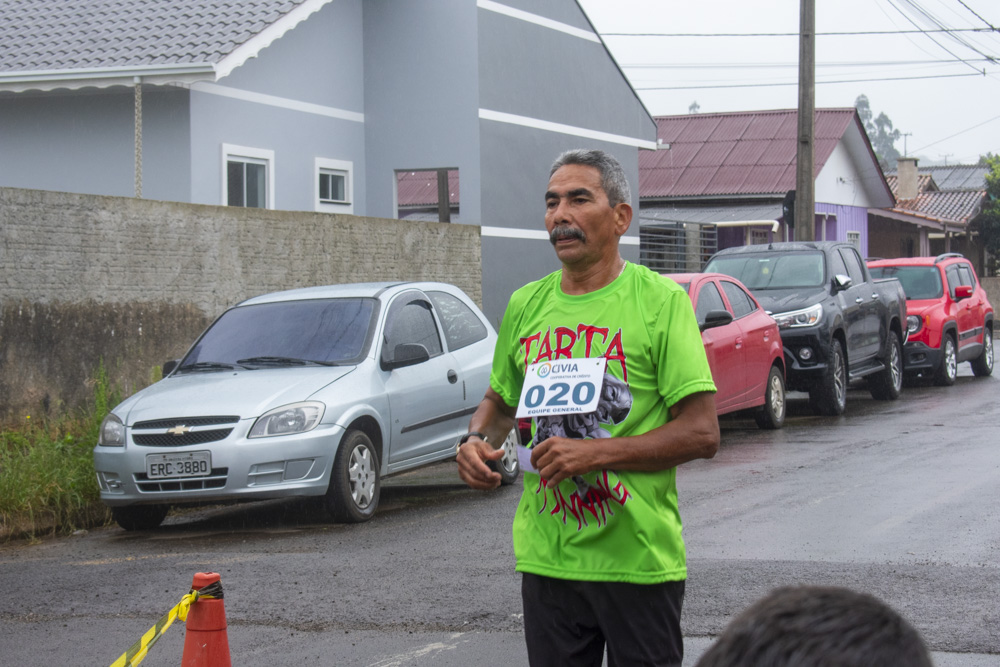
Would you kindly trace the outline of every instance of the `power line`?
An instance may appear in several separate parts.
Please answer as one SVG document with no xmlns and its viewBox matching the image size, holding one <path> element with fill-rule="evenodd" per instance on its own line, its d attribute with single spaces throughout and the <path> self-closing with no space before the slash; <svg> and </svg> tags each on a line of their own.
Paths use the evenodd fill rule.
<svg viewBox="0 0 1000 667">
<path fill-rule="evenodd" d="M 619 65 L 624 69 L 728 69 L 732 68 L 743 69 L 761 69 L 798 67 L 798 62 L 749 62 L 727 63 L 675 63 L 665 64 L 647 63 L 625 64 Z M 887 61 L 849 61 L 816 63 L 816 67 L 857 67 L 900 66 L 951 64 L 964 61 L 953 59 L 939 59 L 935 60 Z M 969 62 L 994 62 L 994 59 L 982 58 L 968 59 Z"/>
<path fill-rule="evenodd" d="M 725 37 L 729 38 L 736 37 L 799 37 L 799 32 L 775 33 L 638 33 L 600 32 L 601 37 Z M 837 36 L 915 34 L 965 32 L 1000 33 L 1000 28 L 992 27 L 988 28 L 954 28 L 902 30 L 886 31 L 853 31 L 817 32 L 814 36 Z"/>
<path fill-rule="evenodd" d="M 939 140 L 926 145 L 914 151 L 915 153 L 942 142 L 953 138 L 972 130 L 994 121 L 1000 119 L 1000 115 L 999 115 L 954 134 Z"/>
<path fill-rule="evenodd" d="M 965 3 L 964 0 L 956 0 L 971 13 L 978 18 L 992 30 L 997 30 L 994 26 Z"/>
<path fill-rule="evenodd" d="M 675 86 L 661 87 L 657 86 L 643 87 L 637 86 L 633 88 L 638 91 L 711 89 L 746 88 L 788 86 L 797 86 L 798 82 L 782 82 L 777 83 L 730 84 L 685 86 Z M 976 76 L 986 76 L 985 71 L 974 73 L 917 76 L 907 77 L 898 77 L 826 81 L 815 81 L 816 85 L 827 84 L 892 81 L 949 78 Z"/>
</svg>

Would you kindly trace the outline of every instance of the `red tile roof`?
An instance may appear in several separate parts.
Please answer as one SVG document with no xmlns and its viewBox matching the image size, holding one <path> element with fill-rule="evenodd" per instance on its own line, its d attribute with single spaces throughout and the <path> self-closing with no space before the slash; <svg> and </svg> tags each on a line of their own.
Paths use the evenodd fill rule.
<svg viewBox="0 0 1000 667">
<path fill-rule="evenodd" d="M 669 150 L 639 151 L 640 199 L 688 196 L 782 194 L 795 187 L 795 173 L 797 138 L 797 110 L 780 110 L 656 117 L 659 141 L 670 145 Z M 815 113 L 814 158 L 816 173 L 821 169 L 852 122 L 857 122 L 854 108 L 818 109 Z"/>
<path fill-rule="evenodd" d="M 397 172 L 396 176 L 397 184 L 397 201 L 399 206 L 419 206 L 438 205 L 438 194 L 437 173 L 434 169 L 425 171 L 415 171 Z M 449 169 L 448 174 L 449 200 L 451 204 L 458 204 L 460 200 L 459 181 L 459 171 Z"/>
<path fill-rule="evenodd" d="M 910 214 L 934 220 L 966 224 L 980 212 L 986 195 L 985 189 L 973 190 L 939 190 L 934 178 L 929 173 L 918 173 L 918 194 L 915 198 L 897 201 L 897 206 L 891 210 L 901 213 Z M 898 180 L 897 175 L 888 175 L 886 179 L 895 195 L 897 194 Z"/>
</svg>

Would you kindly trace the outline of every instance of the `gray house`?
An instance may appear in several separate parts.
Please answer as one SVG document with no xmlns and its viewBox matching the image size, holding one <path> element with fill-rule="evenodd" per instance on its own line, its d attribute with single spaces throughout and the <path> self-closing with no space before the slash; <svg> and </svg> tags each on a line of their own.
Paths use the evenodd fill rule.
<svg viewBox="0 0 1000 667">
<path fill-rule="evenodd" d="M 562 149 L 599 147 L 620 157 L 637 189 L 639 149 L 655 147 L 657 127 L 575 0 L 263 0 L 185 0 L 131 4 L 114 0 L 69 3 L 56 0 L 0 0 L 0 186 L 148 198 L 195 203 L 340 213 L 391 218 L 426 217 L 482 227 L 484 308 L 496 323 L 512 290 L 558 266 L 543 232 L 543 196 L 550 162 Z M 432 173 L 437 194 L 417 202 L 399 188 Z M 623 245 L 627 258 L 638 261 L 638 228 L 636 224 Z"/>
</svg>

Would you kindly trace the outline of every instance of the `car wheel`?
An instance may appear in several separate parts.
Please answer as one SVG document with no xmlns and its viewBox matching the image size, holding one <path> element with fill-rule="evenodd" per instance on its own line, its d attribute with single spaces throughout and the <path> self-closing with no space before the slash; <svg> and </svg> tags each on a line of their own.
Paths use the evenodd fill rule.
<svg viewBox="0 0 1000 667">
<path fill-rule="evenodd" d="M 819 385 L 810 391 L 810 402 L 819 414 L 830 416 L 842 415 L 846 406 L 847 375 L 846 364 L 841 343 L 838 339 L 833 339 L 831 344 L 828 365 L 824 376 Z"/>
<path fill-rule="evenodd" d="M 158 527 L 166 517 L 169 507 L 165 505 L 133 505 L 135 506 L 115 507 L 111 508 L 112 516 L 118 525 L 127 531 L 146 530 Z"/>
<path fill-rule="evenodd" d="M 901 346 L 898 338 L 894 333 L 890 333 L 888 341 L 889 347 L 885 368 L 872 376 L 870 380 L 870 394 L 877 400 L 895 400 L 901 395 L 903 375 Z"/>
<path fill-rule="evenodd" d="M 504 454 L 498 461 L 488 461 L 487 464 L 491 469 L 497 472 L 501 475 L 501 485 L 512 485 L 516 480 L 520 471 L 518 457 L 517 448 L 519 441 L 518 429 L 515 427 L 508 435 L 503 444 Z"/>
<path fill-rule="evenodd" d="M 942 358 L 940 364 L 936 370 L 934 376 L 934 381 L 936 385 L 943 386 L 949 386 L 953 385 L 957 376 L 957 360 L 956 345 L 954 339 L 951 335 L 946 334 L 942 342 Z"/>
<path fill-rule="evenodd" d="M 775 365 L 771 367 L 767 381 L 765 393 L 765 403 L 754 415 L 757 425 L 763 429 L 777 429 L 783 426 L 786 408 L 785 389 L 784 377 L 781 368 Z"/>
<path fill-rule="evenodd" d="M 983 340 L 983 349 L 982 354 L 971 362 L 972 369 L 975 376 L 980 377 L 988 376 L 992 374 L 994 362 L 993 355 L 993 333 L 990 327 L 984 327 Z"/>
<path fill-rule="evenodd" d="M 354 429 L 346 431 L 334 461 L 329 485 L 326 495 L 326 504 L 327 510 L 335 521 L 345 523 L 357 523 L 367 521 L 374 515 L 380 495 L 380 479 L 378 458 L 371 440 L 364 432 Z"/>
</svg>

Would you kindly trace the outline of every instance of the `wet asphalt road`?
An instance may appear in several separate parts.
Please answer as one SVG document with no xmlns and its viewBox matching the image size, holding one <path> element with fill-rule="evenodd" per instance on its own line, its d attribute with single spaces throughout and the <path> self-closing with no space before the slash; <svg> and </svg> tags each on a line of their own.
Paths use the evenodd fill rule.
<svg viewBox="0 0 1000 667">
<path fill-rule="evenodd" d="M 195 571 L 221 572 L 233 665 L 249 667 L 293 664 L 391 666 L 526 665 L 520 630 L 520 593 L 510 542 L 510 524 L 521 485 L 482 495 L 465 488 L 449 463 L 385 481 L 380 511 L 370 523 L 355 526 L 329 525 L 316 502 L 284 501 L 172 513 L 160 530 L 131 534 L 112 526 L 76 536 L 0 544 L 0 662 L 6 664 L 108 665 L 184 595 Z M 733 615 L 776 586 L 801 583 L 842 585 L 873 593 L 901 611 L 922 633 L 941 667 L 1000 665 L 1000 441 L 998 430 L 1000 378 L 974 379 L 964 363 L 955 387 L 908 386 L 899 402 L 874 402 L 863 388 L 851 390 L 844 417 L 813 417 L 803 400 L 791 400 L 787 427 L 777 432 L 758 431 L 751 420 L 723 419 L 723 444 L 715 459 L 682 466 L 678 482 L 689 554 L 689 578 L 683 619 L 690 665 Z M 179 665 L 185 629 L 178 621 L 152 649 L 143 666 Z"/>
</svg>

